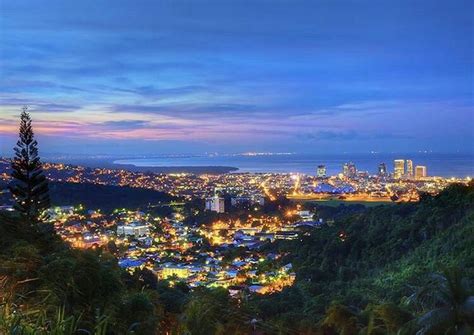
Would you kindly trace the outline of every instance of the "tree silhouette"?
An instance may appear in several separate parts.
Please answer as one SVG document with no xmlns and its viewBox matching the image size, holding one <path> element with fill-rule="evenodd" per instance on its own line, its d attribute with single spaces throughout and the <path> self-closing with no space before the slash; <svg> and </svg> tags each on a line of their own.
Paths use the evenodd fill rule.
<svg viewBox="0 0 474 335">
<path fill-rule="evenodd" d="M 20 120 L 19 139 L 14 149 L 15 155 L 12 161 L 12 175 L 14 182 L 10 189 L 15 201 L 14 207 L 29 224 L 33 224 L 43 221 L 47 218 L 43 211 L 50 206 L 49 192 L 47 180 L 43 173 L 41 161 L 38 155 L 37 141 L 35 140 L 31 122 L 31 118 L 25 105 L 22 110 Z"/>
</svg>

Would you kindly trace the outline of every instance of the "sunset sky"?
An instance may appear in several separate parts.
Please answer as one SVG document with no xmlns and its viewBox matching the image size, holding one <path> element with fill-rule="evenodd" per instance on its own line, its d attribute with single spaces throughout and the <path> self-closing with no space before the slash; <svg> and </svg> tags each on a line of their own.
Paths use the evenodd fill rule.
<svg viewBox="0 0 474 335">
<path fill-rule="evenodd" d="M 0 154 L 10 153 L 15 141 L 19 111 L 23 105 L 29 105 L 42 151 L 47 153 L 114 154 L 141 154 L 262 151 L 286 151 L 324 153 L 382 151 L 413 152 L 421 150 L 444 152 L 473 152 L 474 134 L 474 83 L 473 74 L 474 6 L 472 1 L 399 0 L 389 1 L 224 1 L 120 1 L 28 1 L 0 1 Z"/>
</svg>

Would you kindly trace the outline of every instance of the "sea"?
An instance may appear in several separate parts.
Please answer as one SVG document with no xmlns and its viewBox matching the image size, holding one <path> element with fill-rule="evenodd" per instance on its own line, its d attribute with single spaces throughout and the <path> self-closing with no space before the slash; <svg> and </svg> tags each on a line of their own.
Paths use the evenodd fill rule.
<svg viewBox="0 0 474 335">
<path fill-rule="evenodd" d="M 377 173 L 379 164 L 385 163 L 389 172 L 393 170 L 393 160 L 398 159 L 409 159 L 413 161 L 413 166 L 422 165 L 427 167 L 428 176 L 457 177 L 462 178 L 474 176 L 474 154 L 447 154 L 435 153 L 389 154 L 376 153 L 358 154 L 348 154 L 259 154 L 255 155 L 231 154 L 220 155 L 216 154 L 208 155 L 173 155 L 142 158 L 121 159 L 114 161 L 114 164 L 128 164 L 140 167 L 184 167 L 207 166 L 223 166 L 239 168 L 236 172 L 269 173 L 301 173 L 314 175 L 318 165 L 325 165 L 329 176 L 341 173 L 344 162 L 353 162 L 359 171 L 366 171 L 372 174 Z"/>
</svg>

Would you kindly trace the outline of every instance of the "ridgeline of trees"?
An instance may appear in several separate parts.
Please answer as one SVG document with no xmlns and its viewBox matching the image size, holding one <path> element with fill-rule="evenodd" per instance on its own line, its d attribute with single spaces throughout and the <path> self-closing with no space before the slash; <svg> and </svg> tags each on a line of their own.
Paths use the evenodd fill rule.
<svg viewBox="0 0 474 335">
<path fill-rule="evenodd" d="M 44 223 L 38 206 L 33 212 L 18 205 L 34 203 L 35 192 L 23 192 L 24 196 L 17 196 L 17 212 L 0 216 L 0 334 L 203 334 L 442 334 L 472 334 L 474 327 L 474 296 L 472 291 L 474 274 L 474 184 L 467 186 L 453 185 L 435 197 L 425 197 L 418 203 L 374 208 L 339 215 L 333 224 L 314 230 L 300 240 L 271 244 L 267 248 L 287 253 L 283 262 L 292 262 L 297 275 L 296 284 L 282 292 L 267 296 L 253 296 L 239 300 L 230 298 L 225 289 L 190 289 L 181 283 L 173 287 L 159 280 L 149 270 L 138 270 L 132 275 L 118 267 L 116 259 L 106 250 L 72 250 Z M 36 165 L 34 174 L 23 173 L 15 177 L 21 185 L 30 185 L 30 191 L 42 184 L 40 165 Z"/>
<path fill-rule="evenodd" d="M 111 211 L 117 208 L 143 208 L 149 205 L 156 205 L 170 202 L 179 199 L 166 193 L 148 189 L 84 183 L 76 183 L 50 182 L 51 204 L 62 206 L 60 205 L 82 204 L 85 208 L 92 209 L 101 209 L 105 211 Z"/>
<path fill-rule="evenodd" d="M 470 335 L 474 328 L 474 299 L 473 295 L 474 263 L 474 182 L 467 186 L 453 185 L 434 197 L 424 197 L 421 202 L 376 207 L 340 218 L 333 224 L 312 232 L 310 236 L 305 236 L 298 242 L 281 242 L 269 248 L 289 254 L 283 262 L 292 262 L 297 274 L 297 284 L 281 293 L 254 300 L 263 317 L 281 322 L 285 320 L 289 323 L 296 318 L 303 318 L 309 330 L 317 323 L 327 331 L 348 334 L 396 334 L 402 327 L 408 334 L 415 333 L 413 329 L 420 330 L 422 320 L 416 320 L 425 313 L 452 304 L 450 311 L 459 315 L 444 314 L 426 315 L 423 322 L 430 320 L 434 330 L 425 334 L 457 334 L 461 324 L 470 324 Z M 335 317 L 334 313 L 353 321 L 352 331 L 338 329 L 337 322 L 327 321 Z M 387 320 L 381 320 L 377 313 L 382 313 L 381 308 L 388 314 L 401 314 L 395 326 L 386 325 Z M 438 294 L 445 296 L 445 306 L 436 298 Z M 429 299 L 421 296 L 428 293 L 433 296 Z M 444 327 L 452 327 L 446 333 Z M 376 327 L 369 331 L 368 327 Z"/>
<path fill-rule="evenodd" d="M 171 196 L 170 194 L 149 189 L 97 184 L 85 183 L 75 183 L 48 181 L 49 193 L 51 206 L 61 206 L 82 204 L 86 209 L 100 209 L 105 212 L 109 212 L 117 208 L 128 208 L 132 209 L 141 208 L 145 208 L 150 205 L 154 206 L 168 203 L 172 201 L 181 201 L 178 197 Z M 14 200 L 10 193 L 4 193 L 0 195 L 0 203 L 12 203 Z"/>
</svg>

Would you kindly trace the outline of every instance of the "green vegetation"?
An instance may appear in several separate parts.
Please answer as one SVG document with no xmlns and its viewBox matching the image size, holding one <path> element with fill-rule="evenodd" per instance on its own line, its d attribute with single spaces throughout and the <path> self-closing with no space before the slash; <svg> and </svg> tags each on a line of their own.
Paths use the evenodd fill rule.
<svg viewBox="0 0 474 335">
<path fill-rule="evenodd" d="M 414 304 L 413 298 L 429 287 L 434 291 L 441 292 L 440 286 L 433 285 L 433 277 L 442 278 L 458 301 L 471 305 L 470 312 L 463 312 L 472 327 L 474 323 L 472 281 L 474 276 L 474 183 L 469 186 L 454 185 L 435 197 L 424 197 L 420 203 L 375 207 L 339 218 L 333 225 L 324 227 L 296 243 L 284 241 L 273 247 L 288 254 L 286 261 L 291 261 L 297 271 L 297 284 L 279 294 L 255 300 L 265 318 L 290 321 L 297 316 L 305 318 L 300 325 L 309 324 L 312 332 L 314 324 L 341 334 L 378 333 L 374 330 L 368 333 L 367 327 L 383 328 L 382 333 L 396 333 L 377 321 L 377 313 L 382 313 L 383 308 L 396 309 L 403 317 L 397 326 L 397 332 L 408 319 L 420 329 L 421 324 L 414 321 L 432 309 L 427 305 Z M 339 328 L 341 323 L 329 321 L 337 316 L 352 325 L 346 329 Z M 440 301 L 432 304 L 431 308 L 440 308 Z M 454 293 L 462 285 L 464 294 Z M 466 323 L 456 321 L 459 328 Z M 446 329 L 432 334 L 444 333 Z M 452 299 L 444 298 L 452 304 Z"/>
<path fill-rule="evenodd" d="M 58 206 L 76 204 L 82 204 L 85 208 L 101 209 L 105 211 L 111 211 L 116 208 L 144 208 L 150 205 L 155 205 L 165 203 L 169 203 L 177 198 L 165 193 L 147 189 L 83 183 L 70 183 L 50 182 L 51 204 Z"/>
<path fill-rule="evenodd" d="M 31 123 L 31 119 L 26 107 L 24 107 L 20 117 L 20 122 L 19 139 L 15 148 L 15 156 L 12 161 L 12 177 L 16 180 L 10 188 L 15 201 L 14 206 L 18 213 L 24 217 L 29 222 L 42 221 L 41 213 L 50 206 L 48 190 L 48 183 L 43 173 L 40 157 L 38 155 L 37 141 L 35 139 Z"/>
<path fill-rule="evenodd" d="M 180 284 L 172 288 L 165 282 L 158 282 L 155 276 L 146 269 L 129 274 L 118 267 L 115 259 L 105 250 L 72 251 L 51 232 L 31 230 L 19 217 L 1 217 L 0 232 L 1 295 L 0 332 L 15 334 L 72 334 L 83 328 L 98 335 L 102 332 L 145 334 L 250 334 L 254 329 L 261 334 L 416 334 L 471 334 L 474 324 L 474 299 L 472 289 L 474 274 L 474 187 L 454 185 L 435 197 L 425 197 L 419 204 L 402 204 L 348 212 L 331 225 L 316 229 L 299 241 L 289 241 L 272 244 L 266 247 L 288 253 L 283 262 L 292 262 L 297 274 L 296 285 L 277 294 L 239 299 L 230 298 L 224 289 L 201 289 L 192 291 Z"/>
<path fill-rule="evenodd" d="M 83 183 L 53 182 L 49 181 L 49 192 L 52 206 L 67 206 L 73 204 L 82 204 L 85 208 L 94 209 L 100 209 L 105 212 L 110 212 L 117 208 L 145 208 L 150 205 L 157 206 L 175 201 L 177 198 L 166 193 L 147 189 L 106 185 Z M 0 193 L 0 202 L 5 203 L 11 203 L 12 199 L 10 193 Z"/>
</svg>

